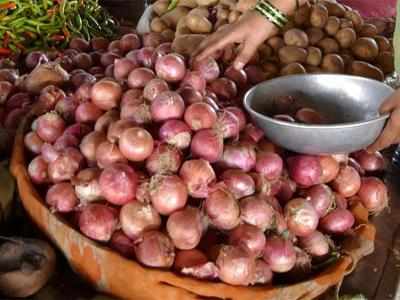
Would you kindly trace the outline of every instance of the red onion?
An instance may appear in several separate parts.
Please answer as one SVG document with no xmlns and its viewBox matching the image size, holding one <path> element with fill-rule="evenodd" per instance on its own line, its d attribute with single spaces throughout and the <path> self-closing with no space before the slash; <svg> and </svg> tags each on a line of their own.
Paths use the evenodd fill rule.
<svg viewBox="0 0 400 300">
<path fill-rule="evenodd" d="M 352 167 L 361 175 L 365 175 L 365 171 L 356 160 L 351 157 L 348 160 L 348 165 Z"/>
<path fill-rule="evenodd" d="M 185 267 L 180 270 L 180 273 L 191 276 L 195 278 L 213 280 L 217 279 L 219 271 L 215 264 L 211 262 L 204 262 L 206 263 Z M 186 251 L 193 251 L 191 250 L 183 250 Z M 184 251 L 179 251 L 182 252 Z"/>
<path fill-rule="evenodd" d="M 185 268 L 193 267 L 196 266 L 200 266 L 208 262 L 208 259 L 204 253 L 197 249 L 191 249 L 189 250 L 181 250 L 176 253 L 176 255 L 174 263 L 174 269 L 180 271 Z"/>
<path fill-rule="evenodd" d="M 275 153 L 266 152 L 268 153 L 258 153 L 255 168 L 256 171 L 264 176 L 266 179 L 271 180 L 275 180 L 279 178 L 281 176 L 283 168 L 283 161 L 281 157 L 277 154 Z"/>
<path fill-rule="evenodd" d="M 255 196 L 250 196 L 240 201 L 240 216 L 241 220 L 248 224 L 254 225 L 262 230 L 263 232 L 267 230 L 272 228 L 274 221 L 274 217 L 275 213 L 273 207 L 267 202 L 259 197 Z"/>
<path fill-rule="evenodd" d="M 89 125 L 79 123 L 75 123 L 67 127 L 64 132 L 65 135 L 70 134 L 71 134 L 78 138 L 78 139 L 82 139 L 84 136 L 90 132 L 91 132 L 91 129 Z"/>
<path fill-rule="evenodd" d="M 10 82 L 6 81 L 0 81 L 0 89 L 1 93 L 0 98 L 0 104 L 4 104 L 11 93 L 14 87 Z"/>
<path fill-rule="evenodd" d="M 231 101 L 237 94 L 237 88 L 235 83 L 231 80 L 227 78 L 221 77 L 222 78 L 218 78 L 210 83 L 210 87 L 211 91 L 215 93 L 218 97 L 220 100 L 227 101 Z"/>
<path fill-rule="evenodd" d="M 137 186 L 137 176 L 134 170 L 127 164 L 118 163 L 113 165 L 109 166 L 103 170 L 100 176 L 99 181 L 103 196 L 111 203 L 117 205 L 123 205 L 135 199 L 136 192 Z"/>
<path fill-rule="evenodd" d="M 54 109 L 57 103 L 61 100 L 65 98 L 66 96 L 65 92 L 61 89 L 60 88 L 53 85 L 50 85 L 42 89 L 38 99 L 39 105 L 44 111 L 48 111 Z"/>
<path fill-rule="evenodd" d="M 155 74 L 154 73 L 151 69 L 145 68 L 136 68 L 129 74 L 128 79 L 128 86 L 131 88 L 144 88 L 147 83 L 151 80 L 155 78 Z"/>
<path fill-rule="evenodd" d="M 118 220 L 117 219 L 117 213 L 115 209 L 111 207 L 105 205 L 99 204 L 89 204 L 84 207 L 79 216 L 79 225 L 80 231 L 88 237 L 95 240 L 103 242 L 109 241 L 113 233 L 117 227 Z"/>
<path fill-rule="evenodd" d="M 324 122 L 323 116 L 318 112 L 313 109 L 309 108 L 302 108 L 297 111 L 295 116 L 296 120 L 302 123 L 307 124 L 323 124 Z"/>
<path fill-rule="evenodd" d="M 111 165 L 115 163 L 126 163 L 127 159 L 123 156 L 119 149 L 118 145 L 115 144 L 108 141 L 105 141 L 100 144 L 96 150 L 96 158 L 97 164 L 100 168 L 104 168 Z"/>
<path fill-rule="evenodd" d="M 122 96 L 120 106 L 124 106 L 127 103 L 133 101 L 137 101 L 137 100 L 142 98 L 143 94 L 143 93 L 142 89 L 128 89 Z M 142 102 L 141 100 L 137 103 L 141 103 Z"/>
<path fill-rule="evenodd" d="M 151 155 L 150 155 L 146 161 L 146 168 L 149 173 L 153 175 L 157 173 L 161 174 L 162 173 L 177 173 L 182 163 L 182 155 L 180 151 L 176 148 L 167 144 L 158 144 L 155 148 Z"/>
<path fill-rule="evenodd" d="M 29 94 L 27 93 L 23 93 L 19 92 L 21 93 L 17 93 L 8 98 L 6 104 L 5 103 L 8 112 L 16 108 L 19 108 L 24 107 L 30 104 L 32 101 Z"/>
<path fill-rule="evenodd" d="M 219 229 L 224 230 L 230 230 L 234 228 L 238 225 L 240 220 L 239 217 L 240 213 L 239 206 L 237 202 L 229 191 L 223 188 L 219 187 L 213 191 L 209 192 L 208 196 L 205 202 L 205 209 L 206 213 L 210 220 L 213 225 Z"/>
<path fill-rule="evenodd" d="M 168 233 L 174 244 L 176 248 L 183 250 L 187 250 L 195 248 L 199 244 L 202 234 L 203 230 L 202 217 L 199 209 L 191 207 L 187 207 L 182 210 L 177 211 L 171 214 L 168 219 L 166 224 L 166 228 Z"/>
<path fill-rule="evenodd" d="M 247 74 L 248 82 L 253 85 L 254 85 L 266 80 L 266 75 L 260 67 L 255 65 L 249 65 L 244 68 L 244 70 Z"/>
<path fill-rule="evenodd" d="M 225 168 L 235 168 L 240 169 L 245 172 L 248 172 L 254 168 L 256 164 L 256 155 L 255 146 L 250 143 L 239 143 L 235 144 L 228 144 L 224 146 L 224 150 L 223 155 L 219 163 Z"/>
<path fill-rule="evenodd" d="M 32 132 L 27 133 L 24 138 L 24 144 L 27 149 L 28 147 L 28 150 L 35 154 L 40 154 L 41 152 L 41 148 L 44 142 L 43 141 L 38 135 L 36 132 L 32 131 Z"/>
<path fill-rule="evenodd" d="M 155 70 L 158 77 L 167 81 L 168 82 L 176 82 L 180 81 L 184 78 L 186 71 L 185 62 L 178 55 L 172 54 L 168 54 L 157 59 L 155 66 Z"/>
<path fill-rule="evenodd" d="M 143 67 L 150 68 L 154 69 L 154 66 L 158 57 L 157 56 L 153 47 L 144 47 L 136 52 L 136 59 Z M 129 59 L 132 59 L 132 57 L 129 57 Z M 130 55 L 133 56 L 133 53 Z"/>
<path fill-rule="evenodd" d="M 285 217 L 287 221 L 289 230 L 297 236 L 306 236 L 310 234 L 315 231 L 318 225 L 319 216 L 317 212 L 311 203 L 305 199 L 301 198 L 297 198 L 289 201 L 286 205 L 284 209 Z"/>
<path fill-rule="evenodd" d="M 117 83 L 113 81 L 109 80 L 101 80 L 95 84 L 92 88 L 91 93 L 91 99 L 95 105 L 101 109 L 105 110 L 109 110 L 113 108 L 118 106 L 120 99 L 122 95 L 122 90 L 121 86 Z"/>
<path fill-rule="evenodd" d="M 150 133 L 144 129 L 139 127 L 135 127 L 133 128 L 129 128 L 124 130 L 119 140 L 119 148 L 121 152 L 128 160 L 135 161 L 143 161 L 150 156 L 153 151 L 154 143 L 153 139 Z"/>
<path fill-rule="evenodd" d="M 308 253 L 313 256 L 324 256 L 329 253 L 330 247 L 328 238 L 320 232 L 319 231 L 315 231 L 309 235 L 304 237 L 300 237 L 299 242 L 302 248 L 303 249 Z"/>
<path fill-rule="evenodd" d="M 160 44 L 155 50 L 155 55 L 156 53 L 157 57 L 163 56 L 172 52 L 172 43 L 168 42 L 167 42 Z"/>
<path fill-rule="evenodd" d="M 340 194 L 345 197 L 350 197 L 356 195 L 360 188 L 361 184 L 361 180 L 360 176 L 356 170 L 352 167 L 348 166 L 342 166 L 340 169 L 339 173 L 335 180 L 332 182 L 332 186 L 334 190 Z"/>
<path fill-rule="evenodd" d="M 348 202 L 346 198 L 341 195 L 337 193 L 334 193 L 335 197 L 335 203 L 337 208 L 341 208 L 346 209 L 348 208 Z"/>
<path fill-rule="evenodd" d="M 119 120 L 109 125 L 107 133 L 107 138 L 110 142 L 115 143 L 117 143 L 121 137 L 122 134 L 126 129 L 134 127 L 134 123 L 132 121 L 128 120 Z"/>
<path fill-rule="evenodd" d="M 204 79 L 208 82 L 212 81 L 218 78 L 220 74 L 220 70 L 217 62 L 211 57 L 208 57 L 203 60 L 199 61 L 195 60 L 193 63 L 192 68 L 195 71 L 199 71 L 199 72 Z"/>
<path fill-rule="evenodd" d="M 189 126 L 192 130 L 197 131 L 203 129 L 207 129 L 213 127 L 217 119 L 217 115 L 214 109 L 209 105 L 203 102 L 198 102 L 192 104 L 188 106 L 184 114 L 184 120 Z"/>
<path fill-rule="evenodd" d="M 320 218 L 326 215 L 333 206 L 334 204 L 335 195 L 334 194 L 330 187 L 324 184 L 320 184 L 312 187 L 308 190 L 305 192 L 305 196 L 310 202 L 313 206 Z"/>
<path fill-rule="evenodd" d="M 106 50 L 109 44 L 109 42 L 106 38 L 102 37 L 95 37 L 91 39 L 91 45 L 94 51 L 95 50 Z"/>
<path fill-rule="evenodd" d="M 156 78 L 149 81 L 144 88 L 143 93 L 144 98 L 145 98 L 150 101 L 151 101 L 155 100 L 157 96 L 164 92 L 169 90 L 169 86 L 165 80 L 158 78 Z"/>
<path fill-rule="evenodd" d="M 84 39 L 83 38 L 75 37 L 77 38 L 72 38 L 69 44 L 69 48 L 84 52 L 89 50 L 90 48 L 90 43 Z"/>
<path fill-rule="evenodd" d="M 369 153 L 365 150 L 361 150 L 357 152 L 352 154 L 352 155 L 364 170 L 368 172 L 382 171 L 383 170 L 385 166 L 385 162 L 383 157 L 381 153 L 379 152 Z"/>
<path fill-rule="evenodd" d="M 66 134 L 64 133 L 58 138 L 54 144 L 54 148 L 58 151 L 60 151 L 68 147 L 78 147 L 79 145 L 79 139 L 75 136 L 71 134 Z"/>
<path fill-rule="evenodd" d="M 194 134 L 191 144 L 191 152 L 194 157 L 198 157 L 206 160 L 212 163 L 217 162 L 222 156 L 224 152 L 223 138 L 219 133 L 212 129 L 202 129 Z"/>
<path fill-rule="evenodd" d="M 79 102 L 73 97 L 65 97 L 57 102 L 56 107 L 55 105 L 55 110 L 65 121 L 69 122 L 73 122 L 74 120 L 75 115 L 75 111 L 79 104 Z"/>
<path fill-rule="evenodd" d="M 89 101 L 91 96 L 91 92 L 93 85 L 92 83 L 84 83 L 78 87 L 74 94 L 75 99 L 79 102 Z"/>
<path fill-rule="evenodd" d="M 261 139 L 259 143 L 258 141 L 257 147 L 260 152 L 269 152 L 276 153 L 282 155 L 284 154 L 284 150 L 278 146 L 269 141 L 268 141 L 265 139 Z"/>
<path fill-rule="evenodd" d="M 245 114 L 242 109 L 238 108 L 240 107 L 232 106 L 228 106 L 230 107 L 226 107 L 225 110 L 230 112 L 234 114 L 238 120 L 239 122 L 239 131 L 241 131 L 245 128 L 246 124 L 246 118 Z"/>
<path fill-rule="evenodd" d="M 123 120 L 127 120 L 131 121 L 136 124 L 141 125 L 146 124 L 151 122 L 151 116 L 150 107 L 148 103 L 142 98 L 138 98 L 140 99 L 136 99 L 130 100 L 124 103 L 124 104 L 121 108 L 120 118 Z"/>
<path fill-rule="evenodd" d="M 93 65 L 92 57 L 87 53 L 79 53 L 73 57 L 73 62 L 76 68 L 87 70 Z"/>
<path fill-rule="evenodd" d="M 90 162 L 95 162 L 96 160 L 96 151 L 99 145 L 105 141 L 106 141 L 106 137 L 104 133 L 103 132 L 93 131 L 86 135 L 82 140 L 80 146 L 80 150 L 85 158 Z"/>
<path fill-rule="evenodd" d="M 48 172 L 49 174 L 49 178 L 55 183 L 67 180 L 70 180 L 81 167 L 84 159 L 81 153 L 75 148 L 70 147 L 63 150 L 57 158 L 56 160 L 49 164 Z"/>
<path fill-rule="evenodd" d="M 320 220 L 320 226 L 321 230 L 330 234 L 339 234 L 344 233 L 348 230 L 353 226 L 355 222 L 355 218 L 349 210 L 337 208 L 332 211 L 327 215 Z"/>
<path fill-rule="evenodd" d="M 94 127 L 95 131 L 103 132 L 107 132 L 108 129 L 110 125 L 116 122 L 119 118 L 119 114 L 117 110 L 108 110 L 110 111 L 105 112 L 96 122 Z"/>
<path fill-rule="evenodd" d="M 272 236 L 266 239 L 266 244 L 264 250 L 263 257 L 265 261 L 270 267 L 273 272 L 280 273 L 284 273 L 290 271 L 294 266 L 296 262 L 296 253 L 292 243 L 289 241 L 277 236 Z"/>
<path fill-rule="evenodd" d="M 338 162 L 331 156 L 320 156 L 319 159 L 320 164 L 322 170 L 321 183 L 328 183 L 334 180 L 337 176 L 339 172 L 340 167 Z"/>
<path fill-rule="evenodd" d="M 189 195 L 194 198 L 207 198 L 209 190 L 209 185 L 213 183 L 216 179 L 216 176 L 212 167 L 208 161 L 201 159 L 195 160 L 188 160 L 183 163 L 179 174 L 182 179 L 186 184 Z"/>
<path fill-rule="evenodd" d="M 316 184 L 320 183 L 322 172 L 321 166 L 319 162 L 319 158 L 315 156 L 301 155 L 291 157 L 287 159 L 289 169 L 289 173 L 292 179 L 298 184 L 304 187 L 309 187 Z"/>
<path fill-rule="evenodd" d="M 383 182 L 379 178 L 373 177 L 366 177 L 361 179 L 361 187 L 359 191 L 358 190 L 358 195 L 363 206 L 367 208 L 369 212 L 375 213 L 379 213 L 388 206 L 388 192 L 387 188 Z"/>
<path fill-rule="evenodd" d="M 29 106 L 22 108 L 16 108 L 10 111 L 3 122 L 4 126 L 4 128 L 11 130 L 16 130 L 23 119 L 24 118 L 31 108 Z"/>
<path fill-rule="evenodd" d="M 249 196 L 255 193 L 255 184 L 253 178 L 241 170 L 232 169 L 222 172 L 221 179 L 237 200 L 244 197 Z"/>
<path fill-rule="evenodd" d="M 41 184 L 46 183 L 49 181 L 48 172 L 48 163 L 44 160 L 42 156 L 38 155 L 40 156 L 37 156 L 29 163 L 28 168 L 28 172 L 29 176 L 34 183 L 37 184 Z"/>
<path fill-rule="evenodd" d="M 38 64 L 47 63 L 48 61 L 48 57 L 41 51 L 31 51 L 33 52 L 29 52 L 25 58 L 25 64 L 28 69 L 34 69 Z"/>
<path fill-rule="evenodd" d="M 239 121 L 235 114 L 228 110 L 224 109 L 218 112 L 217 128 L 219 128 L 222 132 L 223 138 L 237 138 L 239 135 L 240 128 L 238 127 L 240 126 Z"/>
<path fill-rule="evenodd" d="M 161 33 L 155 32 L 150 32 L 143 35 L 143 46 L 148 47 L 157 47 L 164 42 L 164 39 Z"/>
<path fill-rule="evenodd" d="M 254 257 L 258 257 L 262 255 L 262 252 L 265 246 L 266 239 L 262 230 L 255 226 L 247 224 L 242 224 L 233 229 L 229 234 L 229 244 L 241 247 L 247 251 L 250 255 Z"/>
<path fill-rule="evenodd" d="M 69 182 L 59 183 L 54 185 L 49 188 L 46 195 L 46 203 L 50 206 L 52 211 L 65 213 L 70 212 L 74 210 L 78 203 L 78 199 L 75 194 L 73 186 Z"/>
<path fill-rule="evenodd" d="M 293 236 L 292 235 L 288 230 L 287 222 L 283 215 L 284 214 L 278 213 L 280 212 L 275 212 L 275 217 L 274 232 L 276 232 L 278 235 L 289 234 L 289 237 Z"/>
<path fill-rule="evenodd" d="M 41 148 L 41 153 L 44 160 L 48 163 L 54 162 L 58 157 L 60 154 L 58 150 L 56 150 L 54 146 L 50 144 L 46 143 L 44 143 Z"/>
<path fill-rule="evenodd" d="M 187 124 L 179 120 L 168 120 L 160 127 L 159 134 L 161 141 L 165 142 L 178 148 L 179 149 L 184 149 L 190 146 L 191 138 L 191 133 L 190 129 Z"/>
<path fill-rule="evenodd" d="M 92 123 L 96 122 L 99 117 L 103 114 L 103 111 L 93 103 L 91 102 L 85 102 L 80 104 L 77 108 L 75 112 L 75 118 L 76 122 L 88 123 Z"/>
<path fill-rule="evenodd" d="M 96 78 L 95 76 L 84 71 L 72 75 L 71 80 L 71 81 L 75 88 L 79 88 L 81 85 L 86 84 L 92 84 L 96 82 Z"/>
<path fill-rule="evenodd" d="M 158 229 L 161 225 L 161 218 L 157 211 L 149 204 L 145 204 L 137 201 L 133 201 L 125 204 L 121 209 L 119 218 L 122 230 L 129 238 L 135 240 L 141 236 L 144 232 Z"/>
<path fill-rule="evenodd" d="M 61 136 L 65 128 L 65 122 L 58 114 L 53 112 L 49 112 L 39 117 L 38 119 L 36 132 L 43 141 L 51 143 L 56 141 L 57 138 Z"/>
<path fill-rule="evenodd" d="M 124 52 L 128 52 L 128 51 L 140 48 L 141 44 L 140 37 L 136 34 L 132 33 L 128 33 L 128 34 L 123 35 L 120 40 L 120 49 Z"/>
<path fill-rule="evenodd" d="M 242 139 L 246 139 L 249 141 L 257 143 L 260 142 L 264 135 L 264 133 L 261 129 L 250 123 L 248 124 L 247 124 L 244 130 Z"/>
<path fill-rule="evenodd" d="M 255 261 L 246 251 L 239 247 L 231 246 L 223 246 L 220 251 L 217 259 L 216 263 L 219 269 L 219 276 L 220 280 L 226 283 L 233 285 L 241 285 L 245 286 L 249 285 L 252 281 L 254 277 L 255 267 Z"/>
<path fill-rule="evenodd" d="M 103 199 L 99 182 L 99 178 L 101 171 L 96 168 L 88 168 L 80 171 L 71 181 L 74 186 L 76 195 L 80 201 L 81 204 L 85 204 Z"/>
<path fill-rule="evenodd" d="M 113 65 L 114 61 L 119 58 L 121 57 L 118 53 L 112 52 L 106 52 L 102 54 L 100 60 L 101 61 L 101 65 L 105 67 L 109 67 L 109 66 Z"/>
<path fill-rule="evenodd" d="M 156 231 L 148 231 L 143 234 L 140 238 L 135 241 L 135 254 L 138 261 L 144 265 L 150 267 L 165 268 L 169 268 L 173 265 L 175 256 L 174 247 L 172 241 L 164 234 L 160 232 Z"/>
<path fill-rule="evenodd" d="M 280 181 L 280 185 L 278 193 L 277 192 L 276 196 L 279 200 L 281 203 L 285 204 L 290 200 L 293 198 L 294 193 L 295 193 L 297 188 L 297 184 L 293 181 L 291 179 L 287 178 Z"/>
<path fill-rule="evenodd" d="M 113 74 L 115 79 L 118 80 L 126 80 L 131 71 L 138 67 L 139 67 L 139 65 L 134 63 L 133 61 L 127 58 L 122 58 L 120 59 L 118 58 L 114 60 L 114 68 L 113 70 L 114 74 Z"/>
<path fill-rule="evenodd" d="M 292 116 L 284 114 L 277 114 L 276 116 L 275 114 L 273 118 L 277 120 L 286 122 L 293 123 L 295 122 L 295 120 Z"/>
<path fill-rule="evenodd" d="M 121 230 L 116 230 L 112 235 L 110 241 L 110 247 L 115 250 L 122 255 L 129 258 L 134 258 L 134 245 L 133 241 L 128 238 Z"/>
<path fill-rule="evenodd" d="M 236 83 L 238 87 L 242 89 L 246 87 L 248 78 L 246 72 L 243 70 L 236 70 L 232 65 L 225 70 L 224 76 L 232 80 Z"/>
<path fill-rule="evenodd" d="M 156 175 L 152 177 L 150 184 L 150 193 L 151 201 L 155 209 L 162 215 L 169 215 L 178 210 L 183 208 L 186 204 L 188 196 L 188 192 L 185 184 L 178 176 L 174 175 Z"/>
<path fill-rule="evenodd" d="M 255 263 L 255 270 L 253 279 L 251 283 L 252 284 L 266 284 L 271 282 L 273 277 L 273 273 L 270 268 L 268 264 L 267 264 L 261 259 L 257 259 Z"/>
<path fill-rule="evenodd" d="M 181 96 L 177 92 L 169 91 L 165 91 L 157 96 L 151 103 L 151 111 L 152 119 L 156 122 L 160 122 L 165 121 L 171 119 L 179 119 L 183 116 L 185 107 L 184 102 Z"/>
<path fill-rule="evenodd" d="M 181 83 L 181 87 L 189 86 L 191 87 L 195 90 L 201 93 L 204 93 L 206 86 L 206 82 L 204 78 L 202 76 L 200 72 L 196 71 L 188 71 L 183 79 Z"/>
<path fill-rule="evenodd" d="M 178 91 L 184 101 L 187 105 L 199 102 L 203 102 L 203 97 L 201 93 L 190 86 L 182 86 Z M 213 106 L 212 106 L 213 108 L 215 107 Z"/>
</svg>

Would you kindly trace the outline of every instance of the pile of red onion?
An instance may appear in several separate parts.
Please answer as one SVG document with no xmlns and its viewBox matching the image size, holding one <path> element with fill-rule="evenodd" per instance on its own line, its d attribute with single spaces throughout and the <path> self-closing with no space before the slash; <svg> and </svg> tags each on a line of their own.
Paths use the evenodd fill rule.
<svg viewBox="0 0 400 300">
<path fill-rule="evenodd" d="M 316 156 L 290 154 L 265 139 L 262 131 L 250 122 L 240 103 L 241 96 L 250 86 L 245 71 L 233 77 L 234 70 L 210 57 L 204 61 L 196 62 L 171 51 L 171 44 L 155 33 L 142 36 L 130 32 L 112 43 L 100 38 L 88 42 L 79 39 L 56 60 L 71 74 L 70 84 L 63 89 L 54 86 L 43 89 L 37 101 L 45 101 L 48 111 L 37 117 L 25 137 L 25 146 L 31 158 L 28 169 L 32 181 L 46 191 L 45 200 L 52 211 L 65 215 L 85 236 L 104 244 L 148 267 L 169 268 L 186 275 L 202 279 L 219 280 L 232 285 L 270 284 L 274 273 L 291 273 L 304 263 L 329 259 L 335 238 L 351 234 L 356 221 L 350 209 L 354 202 L 360 202 L 372 213 L 380 213 L 388 204 L 388 189 L 380 179 L 371 175 L 384 168 L 383 156 L 362 151 L 352 155 Z M 20 93 L 11 94 L 6 103 L 14 103 L 14 98 L 25 99 Z M 301 268 L 308 276 L 311 268 Z"/>
</svg>

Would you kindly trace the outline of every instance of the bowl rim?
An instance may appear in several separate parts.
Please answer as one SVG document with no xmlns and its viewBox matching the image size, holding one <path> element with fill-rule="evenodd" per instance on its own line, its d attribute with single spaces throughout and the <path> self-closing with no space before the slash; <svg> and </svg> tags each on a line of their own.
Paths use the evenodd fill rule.
<svg viewBox="0 0 400 300">
<path fill-rule="evenodd" d="M 263 84 L 278 81 L 285 79 L 299 77 L 297 78 L 308 77 L 342 77 L 350 79 L 356 79 L 360 81 L 365 81 L 372 82 L 375 84 L 379 84 L 386 87 L 394 92 L 395 90 L 388 85 L 383 82 L 364 77 L 351 75 L 333 74 L 318 73 L 316 74 L 298 74 L 283 76 L 261 82 L 249 89 L 245 94 L 243 98 L 243 105 L 247 111 L 251 114 L 255 114 L 258 118 L 263 118 L 278 125 L 280 125 L 294 128 L 313 129 L 337 129 L 364 126 L 373 123 L 386 120 L 390 117 L 390 112 L 372 119 L 363 121 L 355 122 L 342 123 L 328 124 L 311 124 L 293 123 L 272 118 L 263 114 L 258 112 L 251 107 L 249 103 L 250 94 L 260 86 Z"/>
</svg>

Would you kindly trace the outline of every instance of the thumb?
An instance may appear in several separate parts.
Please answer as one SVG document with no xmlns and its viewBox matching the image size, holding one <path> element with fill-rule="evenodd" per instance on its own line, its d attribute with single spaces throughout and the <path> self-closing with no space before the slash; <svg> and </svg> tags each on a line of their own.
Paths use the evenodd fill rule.
<svg viewBox="0 0 400 300">
<path fill-rule="evenodd" d="M 258 46 L 254 43 L 244 41 L 243 47 L 237 56 L 233 64 L 233 67 L 237 70 L 241 70 L 250 60 L 256 51 Z"/>
<path fill-rule="evenodd" d="M 397 91 L 384 101 L 384 102 L 381 106 L 379 111 L 380 111 L 381 114 L 388 113 L 390 112 L 398 106 L 400 106 L 400 90 L 398 91 Z"/>
</svg>

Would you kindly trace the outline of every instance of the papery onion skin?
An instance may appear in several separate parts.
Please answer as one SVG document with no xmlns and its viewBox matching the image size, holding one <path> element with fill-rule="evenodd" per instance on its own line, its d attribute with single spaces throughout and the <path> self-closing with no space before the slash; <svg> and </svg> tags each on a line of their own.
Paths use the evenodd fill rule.
<svg viewBox="0 0 400 300">
<path fill-rule="evenodd" d="M 315 231 L 309 235 L 304 237 L 300 237 L 299 242 L 302 248 L 303 249 L 308 253 L 313 256 L 319 257 L 320 256 L 324 256 L 328 254 L 330 250 L 329 242 L 327 237 L 320 232 L 319 231 Z"/>
<path fill-rule="evenodd" d="M 172 146 L 167 144 L 162 143 L 157 145 L 151 155 L 147 158 L 146 163 L 146 168 L 149 173 L 153 175 L 159 173 L 157 174 L 168 173 L 176 173 L 179 169 L 182 163 L 182 155 L 180 151 L 176 148 Z"/>
<path fill-rule="evenodd" d="M 99 177 L 102 170 L 95 168 L 88 168 L 80 171 L 71 181 L 74 186 L 75 190 L 75 194 L 76 194 L 81 204 L 85 204 L 103 199 L 99 182 Z"/>
<path fill-rule="evenodd" d="M 58 137 L 62 134 L 65 128 L 65 123 L 63 119 L 56 113 L 50 112 L 52 113 L 47 113 L 38 118 L 37 128 L 36 132 L 43 141 L 53 143 L 51 142 L 55 142 Z"/>
<path fill-rule="evenodd" d="M 331 212 L 320 220 L 320 227 L 322 231 L 331 234 L 340 234 L 344 233 L 352 227 L 355 223 L 355 219 L 353 215 L 349 210 L 337 208 Z"/>
<path fill-rule="evenodd" d="M 331 156 L 322 156 L 318 158 L 321 166 L 322 172 L 321 179 L 321 183 L 328 183 L 334 180 L 337 176 L 339 172 L 340 166 L 338 162 Z"/>
<path fill-rule="evenodd" d="M 71 184 L 66 182 L 56 184 L 49 188 L 46 195 L 46 203 L 51 206 L 52 211 L 65 213 L 73 211 L 78 204 L 78 199 L 75 194 L 74 188 Z"/>
<path fill-rule="evenodd" d="M 117 83 L 113 81 L 109 80 L 101 80 L 95 84 L 92 88 L 91 93 L 91 99 L 93 103 L 101 109 L 106 111 L 111 109 L 117 107 L 120 101 L 122 94 L 122 90 L 121 86 Z"/>
<path fill-rule="evenodd" d="M 263 175 L 266 179 L 271 180 L 275 180 L 279 178 L 281 176 L 283 168 L 283 161 L 281 157 L 277 154 L 275 153 L 270 153 L 266 152 L 268 153 L 259 153 L 257 156 L 255 168 L 256 172 L 257 172 Z"/>
<path fill-rule="evenodd" d="M 388 206 L 388 202 L 389 200 L 387 187 L 385 185 L 379 178 L 373 177 L 366 177 L 361 179 L 361 185 L 360 189 L 357 194 L 363 206 L 367 208 L 369 212 L 374 213 L 379 213 Z"/>
<path fill-rule="evenodd" d="M 244 197 L 249 196 L 255 193 L 255 185 L 254 181 L 252 177 L 241 170 L 232 169 L 224 171 L 222 175 L 221 174 L 221 179 L 235 197 L 237 200 Z"/>
<path fill-rule="evenodd" d="M 194 198 L 207 198 L 209 191 L 209 186 L 216 181 L 216 175 L 211 165 L 208 161 L 201 159 L 197 159 L 195 160 L 188 160 L 183 163 L 181 167 L 179 175 L 185 183 L 187 187 L 189 195 Z"/>
<path fill-rule="evenodd" d="M 296 253 L 292 243 L 289 241 L 277 236 L 272 236 L 267 239 L 263 254 L 263 258 L 266 263 L 270 266 L 272 271 L 278 273 L 284 273 L 290 271 L 294 266 L 296 262 Z"/>
<path fill-rule="evenodd" d="M 345 197 L 351 197 L 357 194 L 361 186 L 361 179 L 359 174 L 353 167 L 349 166 L 342 166 L 336 179 L 332 182 L 332 186 L 334 190 L 340 194 Z"/>
<path fill-rule="evenodd" d="M 77 108 L 75 112 L 75 118 L 76 122 L 85 123 L 95 123 L 100 117 L 103 113 L 103 111 L 93 103 L 91 102 L 85 102 L 80 104 Z"/>
<path fill-rule="evenodd" d="M 182 98 L 177 92 L 169 91 L 165 91 L 157 96 L 152 102 L 150 107 L 152 119 L 156 122 L 160 122 L 169 120 L 174 119 L 179 119 L 183 116 L 184 112 L 185 106 L 184 102 Z"/>
<path fill-rule="evenodd" d="M 257 259 L 255 263 L 255 268 L 254 277 L 251 283 L 252 285 L 257 284 L 266 284 L 271 282 L 273 277 L 273 273 L 271 269 L 268 264 L 264 262 L 265 261 L 261 259 Z"/>
<path fill-rule="evenodd" d="M 155 78 L 148 82 L 144 88 L 143 92 L 143 96 L 148 100 L 151 101 L 155 100 L 157 96 L 163 92 L 168 91 L 169 87 L 166 81 L 162 79 L 158 78 Z"/>
<path fill-rule="evenodd" d="M 288 223 L 289 230 L 297 236 L 306 236 L 310 234 L 315 231 L 318 225 L 319 216 L 318 216 L 317 212 L 311 203 L 305 199 L 301 198 L 297 198 L 289 201 L 286 205 L 284 210 L 285 212 L 285 217 Z"/>
<path fill-rule="evenodd" d="M 253 257 L 257 257 L 261 256 L 263 250 L 265 245 L 266 239 L 264 234 L 262 230 L 255 226 L 247 224 L 241 224 L 229 232 L 229 244 L 242 247 Z"/>
<path fill-rule="evenodd" d="M 153 151 L 154 146 L 154 142 L 152 136 L 146 129 L 135 127 L 124 130 L 119 141 L 119 148 L 121 152 L 128 160 L 135 161 L 143 161 L 149 157 Z"/>
<path fill-rule="evenodd" d="M 197 130 L 212 128 L 217 120 L 217 115 L 215 111 L 211 106 L 206 103 L 202 102 L 198 102 L 192 104 L 186 108 L 184 115 L 184 119 L 191 129 L 195 131 L 199 131 Z"/>
<path fill-rule="evenodd" d="M 223 155 L 219 163 L 225 168 L 235 168 L 240 169 L 245 172 L 248 172 L 253 169 L 256 165 L 256 156 L 255 145 L 248 143 L 240 143 L 236 144 L 228 144 L 224 146 L 224 150 Z"/>
<path fill-rule="evenodd" d="M 291 178 L 298 184 L 304 187 L 309 187 L 316 184 L 320 183 L 321 179 L 322 171 L 320 163 L 318 157 L 306 155 L 300 155 L 291 157 L 287 160 L 289 168 L 289 173 Z"/>
<path fill-rule="evenodd" d="M 179 149 L 184 149 L 189 147 L 191 140 L 191 131 L 187 124 L 182 121 L 178 120 L 168 120 L 160 127 L 159 134 L 161 141 L 165 142 L 178 148 Z"/>
<path fill-rule="evenodd" d="M 306 198 L 310 201 L 313 206 L 320 217 L 322 217 L 326 215 L 331 207 L 333 207 L 335 196 L 333 192 L 330 188 L 330 187 L 324 184 L 319 184 L 321 185 L 316 185 L 307 190 L 305 193 Z"/>
<path fill-rule="evenodd" d="M 134 245 L 133 241 L 126 236 L 121 230 L 117 230 L 112 234 L 109 244 L 110 242 L 110 247 L 115 250 L 122 255 L 128 258 L 134 258 Z"/>
<path fill-rule="evenodd" d="M 98 147 L 96 151 L 96 158 L 97 164 L 100 168 L 104 168 L 111 165 L 115 163 L 126 163 L 127 159 L 123 156 L 119 149 L 117 145 L 108 141 L 103 141 Z"/>
<path fill-rule="evenodd" d="M 37 156 L 29 163 L 28 168 L 27 170 L 30 178 L 35 184 L 41 184 L 46 183 L 49 181 L 48 170 L 48 164 L 40 154 L 39 156 Z"/>
<path fill-rule="evenodd" d="M 72 179 L 74 175 L 78 172 L 82 165 L 84 158 L 80 151 L 75 148 L 69 147 L 60 152 L 60 154 L 53 162 L 49 163 L 48 173 L 50 180 L 56 183 Z"/>
<path fill-rule="evenodd" d="M 191 152 L 194 157 L 196 157 L 207 160 L 211 163 L 215 163 L 222 157 L 223 151 L 224 146 L 222 137 L 219 133 L 212 129 L 202 129 L 194 134 L 192 138 L 191 147 Z"/>
<path fill-rule="evenodd" d="M 251 196 L 240 200 L 240 216 L 241 220 L 248 224 L 254 225 L 263 231 L 263 232 L 273 227 L 275 213 L 273 207 L 259 196 Z"/>
</svg>

